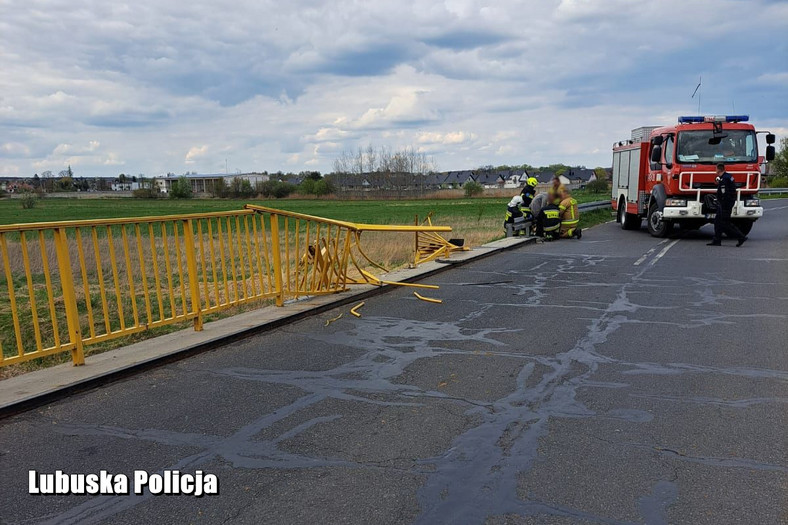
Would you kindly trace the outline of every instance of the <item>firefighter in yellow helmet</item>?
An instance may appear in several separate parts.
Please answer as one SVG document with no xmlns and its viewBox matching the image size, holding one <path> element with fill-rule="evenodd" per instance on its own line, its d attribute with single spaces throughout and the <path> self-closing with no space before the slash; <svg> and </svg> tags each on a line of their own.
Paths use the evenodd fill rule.
<svg viewBox="0 0 788 525">
<path fill-rule="evenodd" d="M 533 177 L 529 177 L 520 194 L 515 196 L 507 205 L 507 212 L 505 218 L 505 223 L 513 223 L 515 218 L 525 217 L 525 220 L 533 220 L 533 215 L 530 206 L 533 199 L 536 193 L 536 186 L 539 182 Z"/>
<path fill-rule="evenodd" d="M 526 181 L 525 185 L 521 191 L 520 196 L 523 200 L 522 209 L 524 214 L 528 220 L 533 218 L 530 206 L 532 201 L 536 194 L 536 187 L 538 183 L 537 179 L 533 177 L 529 177 Z"/>
<path fill-rule="evenodd" d="M 569 193 L 563 186 L 560 192 L 560 201 L 559 208 L 561 221 L 560 228 L 560 238 L 581 238 L 582 234 L 581 230 L 578 226 L 579 220 L 579 212 L 577 202 Z"/>
</svg>

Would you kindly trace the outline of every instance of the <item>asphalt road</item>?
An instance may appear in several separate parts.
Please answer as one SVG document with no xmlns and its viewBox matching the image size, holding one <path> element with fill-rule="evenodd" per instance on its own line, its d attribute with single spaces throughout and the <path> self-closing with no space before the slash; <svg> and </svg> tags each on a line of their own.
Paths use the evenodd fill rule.
<svg viewBox="0 0 788 525">
<path fill-rule="evenodd" d="M 663 241 L 607 223 L 587 231 L 581 240 L 531 245 L 453 269 L 429 279 L 442 288 L 422 293 L 445 300 L 442 305 L 421 302 L 407 288 L 369 299 L 356 320 L 345 307 L 227 347 L 195 356 L 0 422 L 0 520 L 4 523 L 353 523 L 652 523 L 788 523 L 788 356 L 788 200 L 774 200 L 744 246 L 708 247 L 710 229 Z M 28 496 L 28 470 L 67 473 L 200 470 L 218 475 L 219 496 Z"/>
</svg>

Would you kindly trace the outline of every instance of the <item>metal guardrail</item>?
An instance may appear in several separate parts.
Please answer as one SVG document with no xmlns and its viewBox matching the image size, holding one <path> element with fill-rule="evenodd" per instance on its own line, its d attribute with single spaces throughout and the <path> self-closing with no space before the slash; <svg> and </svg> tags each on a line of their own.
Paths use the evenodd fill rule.
<svg viewBox="0 0 788 525">
<path fill-rule="evenodd" d="M 773 188 L 763 189 L 764 188 L 760 189 L 758 193 L 761 194 L 765 195 L 782 194 L 788 194 L 788 188 Z"/>
<path fill-rule="evenodd" d="M 582 211 L 589 211 L 599 209 L 611 208 L 611 200 L 605 201 L 597 201 L 579 204 L 578 209 Z"/>
<path fill-rule="evenodd" d="M 202 330 L 202 316 L 254 301 L 273 300 L 281 306 L 286 299 L 345 291 L 350 284 L 383 282 L 362 267 L 363 259 L 376 266 L 361 249 L 361 234 L 365 231 L 414 232 L 416 236 L 416 264 L 458 250 L 438 233 L 451 231 L 451 227 L 430 225 L 376 225 L 352 223 L 249 205 L 244 210 L 201 214 L 5 225 L 0 227 L 0 288 L 8 291 L 0 294 L 0 367 L 70 350 L 74 365 L 84 364 L 84 346 L 184 321 L 193 321 L 195 330 Z M 431 236 L 429 246 L 419 240 L 423 235 Z"/>
</svg>

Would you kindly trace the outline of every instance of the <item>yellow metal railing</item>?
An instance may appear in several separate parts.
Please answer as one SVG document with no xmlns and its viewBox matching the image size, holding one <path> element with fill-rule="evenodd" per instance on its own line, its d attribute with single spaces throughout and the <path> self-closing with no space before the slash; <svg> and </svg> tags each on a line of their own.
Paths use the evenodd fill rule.
<svg viewBox="0 0 788 525">
<path fill-rule="evenodd" d="M 414 265 L 416 266 L 436 259 L 440 257 L 449 257 L 453 251 L 466 251 L 470 248 L 459 245 L 456 245 L 445 239 L 438 232 L 426 230 L 428 231 L 417 231 L 414 254 Z M 431 213 L 424 220 L 423 225 L 432 226 Z M 416 217 L 416 222 L 418 225 L 418 217 Z"/>
<path fill-rule="evenodd" d="M 195 330 L 201 330 L 204 315 L 247 303 L 268 299 L 281 306 L 287 298 L 342 292 L 352 283 L 387 284 L 363 268 L 362 259 L 382 269 L 364 254 L 360 242 L 363 231 L 415 232 L 417 239 L 416 263 L 434 258 L 419 248 L 419 236 L 428 235 L 438 255 L 450 252 L 449 243 L 438 234 L 452 228 L 432 225 L 372 225 L 346 222 L 249 205 L 239 211 L 167 216 L 25 224 L 0 226 L 0 289 L 6 289 L 8 294 L 0 293 L 0 367 L 70 350 L 73 364 L 84 364 L 84 346 L 179 322 L 193 321 Z"/>
</svg>

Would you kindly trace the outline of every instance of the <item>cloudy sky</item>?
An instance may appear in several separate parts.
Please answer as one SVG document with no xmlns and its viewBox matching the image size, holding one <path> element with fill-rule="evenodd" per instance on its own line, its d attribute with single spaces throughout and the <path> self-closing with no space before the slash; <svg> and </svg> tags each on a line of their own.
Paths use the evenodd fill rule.
<svg viewBox="0 0 788 525">
<path fill-rule="evenodd" d="M 699 100 L 689 98 L 702 75 L 701 112 L 705 114 L 748 113 L 756 126 L 788 137 L 788 2 L 759 0 L 666 0 L 645 2 L 624 0 L 440 1 L 278 0 L 192 1 L 153 0 L 0 0 L 0 176 L 30 175 L 71 165 L 77 176 L 198 172 L 330 170 L 338 153 L 370 144 L 398 149 L 411 146 L 430 155 L 441 170 L 472 168 L 482 165 L 563 163 L 609 166 L 611 142 L 627 137 L 633 127 L 674 122 L 678 114 L 697 114 Z"/>
</svg>

